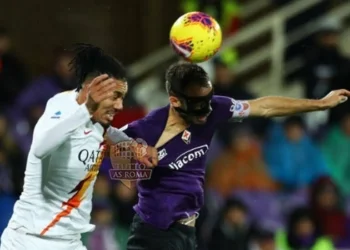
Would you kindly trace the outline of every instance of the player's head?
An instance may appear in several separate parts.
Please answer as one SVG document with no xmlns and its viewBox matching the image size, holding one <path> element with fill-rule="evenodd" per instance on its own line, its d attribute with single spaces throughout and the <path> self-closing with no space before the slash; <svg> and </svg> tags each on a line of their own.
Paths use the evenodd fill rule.
<svg viewBox="0 0 350 250">
<path fill-rule="evenodd" d="M 169 97 L 170 104 L 180 115 L 187 122 L 197 124 L 204 124 L 212 110 L 210 103 L 213 95 L 213 88 L 208 76 L 208 75 L 203 68 L 195 64 L 187 63 L 178 63 L 171 66 L 166 73 L 166 87 Z"/>
<path fill-rule="evenodd" d="M 87 44 L 77 44 L 73 50 L 75 55 L 71 63 L 72 69 L 74 71 L 77 83 L 77 89 L 83 96 L 87 96 L 88 92 L 88 86 L 92 81 L 96 77 L 103 74 L 107 74 L 112 78 L 119 81 L 120 84 L 125 84 L 125 92 L 122 93 L 116 92 L 114 96 L 101 102 L 97 110 L 93 116 L 94 120 L 104 125 L 108 125 L 110 123 L 111 117 L 123 108 L 123 98 L 125 95 L 127 90 L 126 71 L 120 62 L 111 56 L 107 54 L 101 49 L 95 46 Z"/>
</svg>

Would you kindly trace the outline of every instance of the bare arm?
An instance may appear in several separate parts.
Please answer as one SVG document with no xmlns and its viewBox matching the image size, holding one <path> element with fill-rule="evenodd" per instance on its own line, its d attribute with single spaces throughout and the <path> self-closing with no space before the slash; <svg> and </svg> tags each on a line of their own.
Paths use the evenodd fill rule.
<svg viewBox="0 0 350 250">
<path fill-rule="evenodd" d="M 304 99 L 298 99 L 285 97 L 273 96 L 264 97 L 249 101 L 248 100 L 249 108 L 249 116 L 260 116 L 267 117 L 286 116 L 301 113 L 314 111 L 325 110 L 336 106 L 346 101 L 348 96 L 350 96 L 350 91 L 342 89 L 330 92 L 327 96 L 323 98 L 318 100 Z"/>
</svg>

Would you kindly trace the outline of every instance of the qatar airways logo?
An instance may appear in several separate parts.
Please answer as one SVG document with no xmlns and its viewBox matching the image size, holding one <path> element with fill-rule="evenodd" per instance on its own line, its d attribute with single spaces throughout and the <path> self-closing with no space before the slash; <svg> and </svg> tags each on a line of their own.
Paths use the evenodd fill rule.
<svg viewBox="0 0 350 250">
<path fill-rule="evenodd" d="M 79 161 L 84 164 L 85 168 L 85 171 L 90 172 L 98 172 L 103 159 L 105 154 L 106 149 L 106 145 L 101 145 L 100 149 L 98 150 L 94 150 L 84 149 L 80 150 L 77 156 Z"/>
<path fill-rule="evenodd" d="M 185 165 L 191 162 L 204 156 L 207 152 L 209 148 L 210 147 L 206 144 L 205 144 L 187 151 L 176 158 L 176 160 L 169 164 L 170 169 L 174 169 L 178 170 L 182 168 Z"/>
</svg>

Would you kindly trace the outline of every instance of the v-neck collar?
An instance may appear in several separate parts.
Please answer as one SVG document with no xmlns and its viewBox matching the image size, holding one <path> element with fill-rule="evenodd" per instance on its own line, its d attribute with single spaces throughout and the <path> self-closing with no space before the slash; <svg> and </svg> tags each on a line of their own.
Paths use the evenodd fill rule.
<svg viewBox="0 0 350 250">
<path fill-rule="evenodd" d="M 168 105 L 162 108 L 157 110 L 153 113 L 151 113 L 149 118 L 145 118 L 147 119 L 151 119 L 154 117 L 155 119 L 151 122 L 152 126 L 149 129 L 152 131 L 146 131 L 147 134 L 149 132 L 153 134 L 152 139 L 150 135 L 149 140 L 154 147 L 157 143 L 166 127 L 169 116 L 170 109 L 170 105 L 168 103 Z M 190 130 L 191 126 L 190 124 L 187 128 L 180 132 L 170 140 L 161 146 L 162 147 L 163 147 L 171 141 L 180 135 L 186 130 Z"/>
</svg>

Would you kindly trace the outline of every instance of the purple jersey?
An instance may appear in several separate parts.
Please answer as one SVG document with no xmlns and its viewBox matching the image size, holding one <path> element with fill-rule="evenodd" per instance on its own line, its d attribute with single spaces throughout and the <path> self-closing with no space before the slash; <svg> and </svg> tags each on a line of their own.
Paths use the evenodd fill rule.
<svg viewBox="0 0 350 250">
<path fill-rule="evenodd" d="M 152 176 L 150 180 L 141 180 L 137 182 L 139 200 L 138 204 L 134 206 L 135 210 L 144 221 L 162 229 L 167 229 L 171 224 L 180 219 L 186 218 L 199 211 L 204 202 L 204 182 L 206 155 L 216 127 L 220 123 L 225 122 L 233 118 L 241 119 L 249 113 L 249 105 L 245 102 L 237 101 L 227 97 L 219 96 L 214 96 L 211 103 L 213 111 L 209 116 L 206 124 L 202 125 L 192 125 L 183 132 L 180 133 L 158 149 L 159 164 L 153 171 Z M 129 136 L 133 138 L 141 138 L 146 141 L 148 145 L 156 145 L 166 125 L 170 106 L 167 106 L 153 111 L 143 119 L 132 122 L 121 129 Z"/>
</svg>

